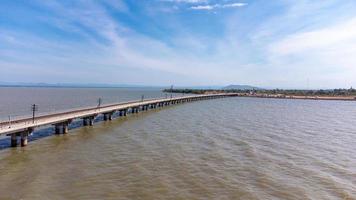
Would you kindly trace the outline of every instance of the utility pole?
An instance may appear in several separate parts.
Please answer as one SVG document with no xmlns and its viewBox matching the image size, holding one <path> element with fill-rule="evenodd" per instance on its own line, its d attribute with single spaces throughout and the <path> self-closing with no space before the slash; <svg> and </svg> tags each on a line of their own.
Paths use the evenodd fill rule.
<svg viewBox="0 0 356 200">
<path fill-rule="evenodd" d="M 9 122 L 9 128 L 11 128 L 11 119 L 10 115 L 8 116 Z"/>
<path fill-rule="evenodd" d="M 98 104 L 97 106 L 99 109 L 102 103 L 102 98 L 99 98 L 97 102 Z"/>
<path fill-rule="evenodd" d="M 173 89 L 173 85 L 171 85 L 170 91 L 171 95 L 170 93 L 170 97 L 172 100 Z"/>
<path fill-rule="evenodd" d="M 38 111 L 38 106 L 35 104 L 34 103 L 31 107 L 32 113 L 32 121 L 34 125 L 35 119 L 35 112 Z"/>
</svg>

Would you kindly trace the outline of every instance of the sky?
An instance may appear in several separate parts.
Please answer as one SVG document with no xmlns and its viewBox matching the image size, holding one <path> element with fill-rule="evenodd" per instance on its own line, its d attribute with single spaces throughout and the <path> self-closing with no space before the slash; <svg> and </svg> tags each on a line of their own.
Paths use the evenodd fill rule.
<svg viewBox="0 0 356 200">
<path fill-rule="evenodd" d="M 275 0 L 271 1 L 261 0 L 72 0 L 2 0 L 0 6 L 0 82 L 15 82 L 74 83 L 131 84 L 157 86 L 173 85 L 180 86 L 196 86 L 244 84 L 268 88 L 316 89 L 356 87 L 356 0 Z"/>
</svg>

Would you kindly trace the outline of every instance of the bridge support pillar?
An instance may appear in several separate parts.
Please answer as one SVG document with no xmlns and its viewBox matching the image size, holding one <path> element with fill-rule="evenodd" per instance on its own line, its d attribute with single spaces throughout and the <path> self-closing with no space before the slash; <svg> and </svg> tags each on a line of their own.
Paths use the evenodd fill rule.
<svg viewBox="0 0 356 200">
<path fill-rule="evenodd" d="M 63 123 L 59 123 L 54 125 L 55 127 L 55 134 L 67 134 L 68 132 L 68 127 L 70 122 L 61 122 Z"/>
<path fill-rule="evenodd" d="M 25 131 L 21 133 L 21 145 L 22 147 L 27 146 L 28 142 L 28 136 L 29 132 L 27 131 Z"/>
<path fill-rule="evenodd" d="M 88 120 L 89 122 L 89 126 L 93 126 L 94 121 L 94 117 L 90 117 Z"/>
<path fill-rule="evenodd" d="M 126 116 L 127 114 L 127 109 L 123 109 L 125 110 L 120 110 L 119 112 L 119 116 Z"/>
<path fill-rule="evenodd" d="M 83 126 L 93 126 L 94 120 L 94 118 L 96 117 L 93 116 L 89 117 L 83 118 Z"/>
<path fill-rule="evenodd" d="M 113 118 L 112 115 L 114 114 L 112 113 L 104 113 L 104 121 L 106 121 L 110 120 L 110 122 Z"/>
<path fill-rule="evenodd" d="M 55 134 L 60 134 L 61 132 L 61 126 L 58 124 L 56 124 L 55 127 Z"/>
<path fill-rule="evenodd" d="M 17 135 L 18 134 L 14 133 L 12 134 L 11 135 L 11 147 L 16 147 L 17 145 Z"/>
<path fill-rule="evenodd" d="M 68 127 L 69 123 L 67 122 L 66 122 L 62 124 L 62 132 L 63 134 L 67 134 L 68 132 Z"/>
</svg>

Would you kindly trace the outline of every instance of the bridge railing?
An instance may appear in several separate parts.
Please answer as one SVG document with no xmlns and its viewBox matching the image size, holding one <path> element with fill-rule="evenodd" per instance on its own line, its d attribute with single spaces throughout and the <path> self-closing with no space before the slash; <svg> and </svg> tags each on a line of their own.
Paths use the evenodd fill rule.
<svg viewBox="0 0 356 200">
<path fill-rule="evenodd" d="M 34 123 L 31 121 L 33 117 L 25 116 L 20 117 L 16 118 L 13 118 L 9 121 L 0 121 L 0 129 L 8 129 L 15 125 L 22 124 L 22 125 L 27 123 L 30 124 L 36 125 L 37 120 L 38 120 L 49 117 L 54 117 L 62 115 L 71 114 L 79 112 L 84 112 L 93 110 L 98 109 L 102 109 L 123 105 L 135 103 L 148 102 L 156 100 L 158 101 L 162 100 L 163 101 L 173 99 L 183 99 L 192 97 L 194 96 L 181 96 L 183 97 L 179 97 L 155 98 L 151 98 L 143 100 L 136 100 L 124 102 L 109 104 L 104 105 L 99 107 L 92 107 L 94 106 L 88 107 L 82 107 L 80 108 L 56 111 L 52 111 L 55 113 L 42 113 L 39 115 L 35 117 L 35 119 Z M 206 96 L 204 95 L 193 95 L 196 96 Z"/>
</svg>

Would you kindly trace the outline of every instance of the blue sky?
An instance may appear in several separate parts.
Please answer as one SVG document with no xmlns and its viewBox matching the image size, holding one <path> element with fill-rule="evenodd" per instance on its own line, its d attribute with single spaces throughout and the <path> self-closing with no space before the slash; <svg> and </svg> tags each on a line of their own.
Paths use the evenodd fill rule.
<svg viewBox="0 0 356 200">
<path fill-rule="evenodd" d="M 240 0 L 92 0 L 48 0 L 2 0 L 0 6 L 0 82 L 92 83 L 161 85 L 213 85 L 248 84 L 262 87 L 279 88 L 334 88 L 356 86 L 356 1 L 352 0 Z"/>
</svg>

